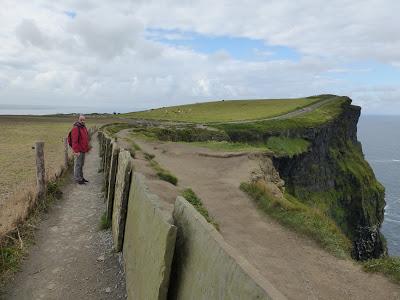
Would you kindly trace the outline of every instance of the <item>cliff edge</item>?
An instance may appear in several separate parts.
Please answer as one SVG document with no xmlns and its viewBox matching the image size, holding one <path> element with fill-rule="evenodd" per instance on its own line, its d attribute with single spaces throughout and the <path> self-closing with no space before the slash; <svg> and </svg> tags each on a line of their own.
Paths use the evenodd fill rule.
<svg viewBox="0 0 400 300">
<path fill-rule="evenodd" d="M 364 158 L 361 144 L 357 139 L 357 125 L 361 110 L 359 106 L 351 105 L 351 98 L 345 97 L 340 106 L 340 111 L 333 119 L 322 125 L 312 128 L 306 128 L 286 132 L 290 136 L 300 137 L 310 142 L 309 150 L 293 157 L 287 156 L 275 156 L 273 160 L 275 166 L 284 180 L 287 191 L 310 206 L 315 206 L 330 216 L 340 227 L 353 243 L 352 257 L 358 260 L 380 257 L 387 254 L 385 239 L 380 232 L 380 228 L 383 221 L 385 204 L 384 195 L 384 188 L 376 179 L 372 169 Z"/>
<path fill-rule="evenodd" d="M 383 221 L 385 204 L 383 187 L 376 179 L 372 169 L 364 158 L 361 145 L 357 138 L 357 125 L 361 108 L 351 104 L 352 100 L 348 97 L 327 94 L 304 98 L 294 99 L 239 101 L 225 101 L 196 104 L 144 112 L 132 117 L 149 118 L 133 120 L 129 125 L 133 127 L 132 132 L 144 135 L 148 138 L 164 141 L 199 143 L 227 149 L 249 149 L 261 152 L 272 159 L 274 167 L 286 184 L 281 189 L 305 204 L 329 216 L 340 228 L 353 244 L 352 257 L 358 260 L 381 257 L 387 254 L 385 239 L 379 230 Z M 156 121 L 156 117 L 164 119 Z M 279 110 L 280 114 L 274 114 Z"/>
</svg>

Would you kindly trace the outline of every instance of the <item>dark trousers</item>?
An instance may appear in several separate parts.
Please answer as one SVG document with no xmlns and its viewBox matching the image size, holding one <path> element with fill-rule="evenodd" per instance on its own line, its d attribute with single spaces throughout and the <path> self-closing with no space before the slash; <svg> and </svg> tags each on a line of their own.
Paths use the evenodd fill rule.
<svg viewBox="0 0 400 300">
<path fill-rule="evenodd" d="M 83 169 L 85 158 L 85 153 L 81 152 L 79 155 L 74 157 L 74 180 L 77 182 L 83 180 Z"/>
</svg>

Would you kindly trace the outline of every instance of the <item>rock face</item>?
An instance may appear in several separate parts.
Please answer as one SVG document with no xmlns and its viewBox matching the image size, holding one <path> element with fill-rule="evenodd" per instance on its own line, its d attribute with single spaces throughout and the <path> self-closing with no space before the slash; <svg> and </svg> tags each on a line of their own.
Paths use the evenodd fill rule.
<svg viewBox="0 0 400 300">
<path fill-rule="evenodd" d="M 360 107 L 351 105 L 351 100 L 347 99 L 343 106 L 342 113 L 332 121 L 317 128 L 307 128 L 301 131 L 297 131 L 289 134 L 293 136 L 305 138 L 312 143 L 308 152 L 290 158 L 286 157 L 274 157 L 273 162 L 283 180 L 288 191 L 299 199 L 312 206 L 316 206 L 331 216 L 353 242 L 354 247 L 352 255 L 355 259 L 362 260 L 370 258 L 376 258 L 387 253 L 385 242 L 383 236 L 380 232 L 380 228 L 383 221 L 385 203 L 383 186 L 377 181 L 371 168 L 364 158 L 361 145 L 357 139 L 357 124 L 360 114 Z"/>
</svg>

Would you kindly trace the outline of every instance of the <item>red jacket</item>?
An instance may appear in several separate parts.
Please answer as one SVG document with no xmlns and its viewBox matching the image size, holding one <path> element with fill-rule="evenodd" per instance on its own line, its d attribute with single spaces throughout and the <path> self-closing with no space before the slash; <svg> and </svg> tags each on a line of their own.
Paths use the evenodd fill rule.
<svg viewBox="0 0 400 300">
<path fill-rule="evenodd" d="M 76 122 L 72 130 L 71 134 L 72 144 L 72 148 L 75 153 L 80 152 L 87 152 L 90 150 L 89 141 L 89 135 L 87 129 L 84 124 L 82 124 L 78 122 Z"/>
</svg>

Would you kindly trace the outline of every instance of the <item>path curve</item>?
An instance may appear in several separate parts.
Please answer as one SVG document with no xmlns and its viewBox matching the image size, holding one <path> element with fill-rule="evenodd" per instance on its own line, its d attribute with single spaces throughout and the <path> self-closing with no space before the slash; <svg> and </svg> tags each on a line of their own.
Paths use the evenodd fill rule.
<svg viewBox="0 0 400 300">
<path fill-rule="evenodd" d="M 93 150 L 87 157 L 84 170 L 85 177 L 89 179 L 90 183 L 86 185 L 69 184 L 63 190 L 64 197 L 54 204 L 47 215 L 47 219 L 42 222 L 36 235 L 35 244 L 30 250 L 29 258 L 22 265 L 22 269 L 5 289 L 5 293 L 0 299 L 32 300 L 41 299 L 125 299 L 125 279 L 122 269 L 120 256 L 112 251 L 112 239 L 110 231 L 100 231 L 99 227 L 101 215 L 106 210 L 101 190 L 103 173 L 98 172 L 99 165 L 98 146 L 97 140 L 93 139 Z"/>
</svg>

